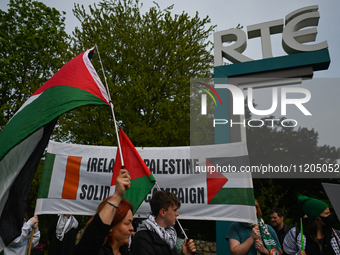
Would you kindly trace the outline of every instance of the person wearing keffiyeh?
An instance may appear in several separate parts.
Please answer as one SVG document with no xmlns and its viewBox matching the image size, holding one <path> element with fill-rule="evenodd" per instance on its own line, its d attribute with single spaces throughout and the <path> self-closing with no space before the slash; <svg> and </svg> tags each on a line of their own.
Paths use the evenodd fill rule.
<svg viewBox="0 0 340 255">
<path fill-rule="evenodd" d="M 179 214 L 177 210 L 180 206 L 180 202 L 176 196 L 176 195 L 167 191 L 156 191 L 150 201 L 151 211 L 153 212 L 147 215 L 147 219 L 141 223 L 139 229 L 133 237 L 131 245 L 131 250 L 134 255 L 177 255 L 176 246 L 177 234 L 173 226 L 175 225 L 176 219 Z M 182 254 L 185 255 L 193 254 L 197 250 L 192 239 L 188 241 L 186 239 L 182 246 Z"/>
<path fill-rule="evenodd" d="M 279 241 L 273 228 L 270 226 L 264 223 L 263 219 L 261 218 L 262 214 L 260 207 L 256 200 L 255 201 L 256 211 L 258 219 L 258 224 L 244 223 L 236 222 L 231 224 L 228 231 L 226 238 L 229 244 L 230 251 L 232 255 L 236 254 L 249 255 L 256 255 L 260 254 L 273 255 L 271 254 L 280 255 L 281 253 L 281 247 Z"/>
<path fill-rule="evenodd" d="M 49 230 L 48 236 L 50 244 L 48 251 L 48 255 L 65 255 L 72 254 L 75 244 L 76 231 L 78 227 L 78 222 L 73 215 L 67 215 L 59 214 L 52 223 Z"/>
<path fill-rule="evenodd" d="M 322 201 L 314 198 L 310 198 L 306 196 L 298 196 L 298 202 L 305 214 L 305 216 L 302 220 L 302 232 L 301 230 L 300 223 L 289 231 L 284 239 L 283 246 L 285 252 L 290 255 L 319 255 L 323 254 L 328 255 L 340 255 L 340 231 L 332 227 L 335 222 L 335 218 L 330 213 L 328 205 Z"/>
</svg>

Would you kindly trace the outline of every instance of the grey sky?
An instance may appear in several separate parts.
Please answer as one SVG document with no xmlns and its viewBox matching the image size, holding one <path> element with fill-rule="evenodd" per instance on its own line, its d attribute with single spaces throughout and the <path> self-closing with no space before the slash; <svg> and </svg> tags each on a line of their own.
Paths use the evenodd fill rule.
<svg viewBox="0 0 340 255">
<path fill-rule="evenodd" d="M 331 63 L 328 70 L 315 72 L 314 78 L 326 78 L 324 79 L 319 79 L 311 85 L 305 87 L 311 91 L 312 98 L 306 107 L 313 115 L 305 118 L 297 117 L 300 125 L 316 129 L 319 133 L 319 145 L 325 144 L 340 147 L 340 137 L 337 132 L 340 124 L 337 114 L 340 109 L 340 104 L 337 96 L 340 94 L 339 79 L 327 79 L 330 78 L 339 78 L 340 64 L 340 38 L 339 31 L 340 17 L 339 13 L 340 7 L 340 1 L 336 0 L 250 0 L 239 0 L 235 1 L 225 0 L 213 0 L 209 1 L 203 0 L 156 0 L 162 9 L 174 3 L 173 13 L 180 13 L 184 11 L 193 17 L 197 10 L 201 17 L 209 16 L 213 25 L 217 25 L 216 32 L 234 27 L 238 24 L 244 25 L 244 32 L 247 26 L 283 18 L 288 14 L 293 11 L 300 8 L 312 5 L 318 5 L 320 14 L 319 24 L 317 28 L 318 32 L 316 43 L 327 40 L 331 59 Z M 66 12 L 66 29 L 68 33 L 71 33 L 75 27 L 81 25 L 73 15 L 72 10 L 75 2 L 86 6 L 101 2 L 98 0 L 41 0 L 47 5 Z M 260 38 L 255 38 L 247 41 L 248 47 L 242 54 L 254 59 L 261 59 L 262 57 Z M 282 48 L 282 34 L 271 36 L 274 57 L 286 55 Z M 264 99 L 267 92 L 257 91 L 255 97 L 255 102 L 265 110 L 267 105 Z M 147 10 L 154 5 L 151 0 L 143 2 L 143 9 Z M 0 0 L 0 9 L 7 10 L 6 6 L 10 0 Z M 301 84 L 296 87 L 303 87 Z"/>
</svg>

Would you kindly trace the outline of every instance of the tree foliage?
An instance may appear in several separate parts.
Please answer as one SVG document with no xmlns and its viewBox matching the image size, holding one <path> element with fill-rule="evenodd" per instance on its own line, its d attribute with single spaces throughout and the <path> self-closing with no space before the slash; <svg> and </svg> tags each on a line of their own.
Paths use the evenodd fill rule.
<svg viewBox="0 0 340 255">
<path fill-rule="evenodd" d="M 13 115 L 32 94 L 62 66 L 68 51 L 68 36 L 65 31 L 64 17 L 57 9 L 48 7 L 40 2 L 29 0 L 10 0 L 9 7 L 7 12 L 0 10 L 0 117 L 0 131 Z"/>
<path fill-rule="evenodd" d="M 74 34 L 74 52 L 80 52 L 95 45 L 98 46 L 113 103 L 117 121 L 131 140 L 137 146 L 162 146 L 189 145 L 190 113 L 190 107 L 189 90 L 190 78 L 197 77 L 212 77 L 213 56 L 210 51 L 211 43 L 207 40 L 214 27 L 207 24 L 211 21 L 208 17 L 200 19 L 197 12 L 193 18 L 186 13 L 176 14 L 171 13 L 172 6 L 162 10 L 157 4 L 143 13 L 142 6 L 138 0 L 110 1 L 105 0 L 99 4 L 89 7 L 90 13 L 87 13 L 83 6 L 76 5 L 74 11 L 75 16 L 81 21 L 81 28 L 76 28 Z M 59 139 L 84 144 L 116 145 L 115 134 L 110 110 L 87 107 L 73 112 L 62 120 L 62 126 L 57 134 Z M 93 62 L 97 70 L 101 70 L 98 57 L 94 56 Z M 84 130 L 92 130 L 85 134 Z M 73 125 L 76 118 L 77 124 Z"/>
</svg>

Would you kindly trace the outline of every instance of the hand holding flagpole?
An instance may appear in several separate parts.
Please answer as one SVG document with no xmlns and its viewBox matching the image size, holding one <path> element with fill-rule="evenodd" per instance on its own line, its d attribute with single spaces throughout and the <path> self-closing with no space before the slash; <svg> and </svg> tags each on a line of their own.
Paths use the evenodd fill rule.
<svg viewBox="0 0 340 255">
<path fill-rule="evenodd" d="M 38 226 L 38 216 L 35 216 L 33 217 L 29 220 L 35 224 L 32 227 L 30 238 L 29 245 L 27 253 L 27 255 L 30 255 L 31 252 L 33 239 L 35 230 Z"/>
<path fill-rule="evenodd" d="M 252 235 L 255 235 L 255 237 L 253 237 L 255 240 L 255 244 L 259 241 L 261 241 L 261 237 L 259 229 L 258 224 L 254 224 L 256 225 L 252 228 Z M 260 255 L 261 255 L 261 253 L 257 248 L 257 254 Z M 256 247 L 258 245 L 255 245 L 255 249 Z"/>
</svg>

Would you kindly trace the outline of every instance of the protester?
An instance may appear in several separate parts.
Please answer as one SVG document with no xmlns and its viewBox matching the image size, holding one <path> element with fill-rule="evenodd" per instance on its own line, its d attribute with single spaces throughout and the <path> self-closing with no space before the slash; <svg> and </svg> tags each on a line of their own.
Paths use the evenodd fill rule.
<svg viewBox="0 0 340 255">
<path fill-rule="evenodd" d="M 122 199 L 125 193 L 130 187 L 130 176 L 127 170 L 121 168 L 116 180 L 116 188 L 114 194 L 101 202 L 97 209 L 96 215 L 90 219 L 86 228 L 80 241 L 76 246 L 74 254 L 77 255 L 118 255 L 132 255 L 132 253 L 128 251 L 129 238 L 133 229 L 132 223 L 133 217 L 132 213 L 133 211 L 133 207 L 126 199 Z"/>
<path fill-rule="evenodd" d="M 232 255 L 236 255 L 240 254 L 245 255 L 257 255 L 258 251 L 262 254 L 267 254 L 265 255 L 274 254 L 279 254 L 282 252 L 280 243 L 273 228 L 270 226 L 264 223 L 263 219 L 261 218 L 262 214 L 260 207 L 257 201 L 255 200 L 256 212 L 258 219 L 258 226 L 254 224 L 248 223 L 244 223 L 236 222 L 231 224 L 228 231 L 226 238 L 229 244 L 230 251 Z"/>
<path fill-rule="evenodd" d="M 331 214 L 328 205 L 320 200 L 303 196 L 298 196 L 298 202 L 307 217 L 302 218 L 303 224 L 303 252 L 302 249 L 302 245 L 300 223 L 289 231 L 284 240 L 283 249 L 287 254 L 312 255 L 326 254 L 327 255 L 340 254 L 340 231 L 332 228 L 335 220 Z"/>
<path fill-rule="evenodd" d="M 177 234 L 173 226 L 175 225 L 177 216 L 179 215 L 178 210 L 180 206 L 180 202 L 176 196 L 176 195 L 167 191 L 156 191 L 153 195 L 150 201 L 151 211 L 147 216 L 147 219 L 141 223 L 139 228 L 132 240 L 131 249 L 134 255 L 177 255 L 176 247 L 175 247 L 177 239 Z M 182 246 L 182 254 L 186 255 L 196 253 L 196 248 L 192 239 L 188 241 L 186 239 Z"/>
<path fill-rule="evenodd" d="M 68 214 L 64 215 L 58 215 L 52 223 L 48 233 L 48 236 L 50 244 L 48 251 L 48 255 L 68 255 L 73 254 L 73 250 L 75 245 L 75 239 L 77 232 L 76 230 L 78 226 L 78 222 L 74 216 Z"/>
<path fill-rule="evenodd" d="M 286 235 L 291 228 L 292 227 L 284 223 L 284 218 L 285 218 L 281 209 L 277 208 L 272 208 L 270 211 L 270 216 L 272 224 L 272 226 L 274 229 L 279 240 L 281 247 L 283 247 L 283 242 Z M 283 252 L 283 255 L 284 255 L 287 253 Z"/>
<path fill-rule="evenodd" d="M 27 254 L 30 243 L 30 240 L 32 231 L 34 231 L 31 248 L 33 248 L 39 243 L 40 237 L 40 232 L 38 228 L 38 216 L 34 216 L 27 221 L 25 221 L 21 230 L 21 235 L 19 236 L 6 247 L 5 247 L 4 251 L 4 255 L 22 255 Z"/>
</svg>

